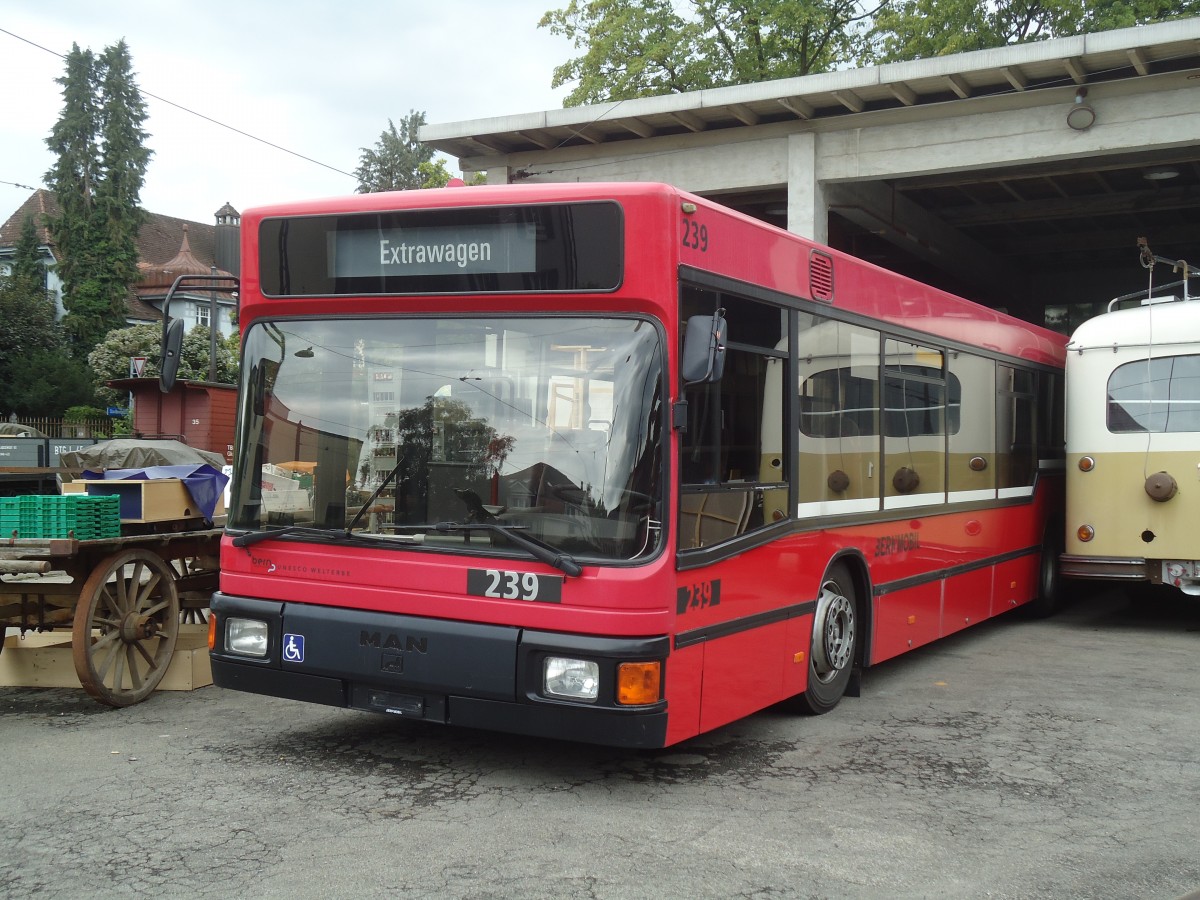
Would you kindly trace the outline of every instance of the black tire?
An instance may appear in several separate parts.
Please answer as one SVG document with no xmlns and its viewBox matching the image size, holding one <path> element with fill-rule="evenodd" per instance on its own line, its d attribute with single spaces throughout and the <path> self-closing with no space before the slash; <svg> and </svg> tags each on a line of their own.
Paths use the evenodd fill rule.
<svg viewBox="0 0 1200 900">
<path fill-rule="evenodd" d="M 809 658 L 807 690 L 795 699 L 800 712 L 817 716 L 831 711 L 845 694 L 857 662 L 859 627 L 859 610 L 854 582 L 847 567 L 840 562 L 831 567 L 822 583 L 816 609 Z"/>
<path fill-rule="evenodd" d="M 1059 558 L 1063 550 L 1065 539 L 1063 531 L 1065 526 L 1061 521 L 1055 522 L 1051 521 L 1043 538 L 1038 580 L 1038 595 L 1020 609 L 1027 618 L 1045 618 L 1051 616 L 1061 608 L 1067 593 L 1066 580 L 1059 573 Z"/>
</svg>

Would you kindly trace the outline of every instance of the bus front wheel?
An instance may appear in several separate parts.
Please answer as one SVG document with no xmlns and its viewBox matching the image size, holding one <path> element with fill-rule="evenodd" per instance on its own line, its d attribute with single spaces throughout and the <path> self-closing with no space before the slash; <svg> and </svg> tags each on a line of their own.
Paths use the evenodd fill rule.
<svg viewBox="0 0 1200 900">
<path fill-rule="evenodd" d="M 815 715 L 826 713 L 834 708 L 845 693 L 851 677 L 857 652 L 858 630 L 857 610 L 854 584 L 849 571 L 844 564 L 837 564 L 831 568 L 822 584 L 815 612 L 806 691 L 796 699 L 801 711 Z"/>
</svg>

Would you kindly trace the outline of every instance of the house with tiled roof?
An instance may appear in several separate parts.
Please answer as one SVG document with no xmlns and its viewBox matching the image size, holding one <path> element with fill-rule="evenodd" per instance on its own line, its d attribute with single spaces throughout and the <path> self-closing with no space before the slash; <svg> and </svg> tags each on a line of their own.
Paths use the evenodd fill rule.
<svg viewBox="0 0 1200 900">
<path fill-rule="evenodd" d="M 149 212 L 140 232 L 137 243 L 141 276 L 126 298 L 126 320 L 130 325 L 161 322 L 163 300 L 178 275 L 237 275 L 240 269 L 239 248 L 240 214 L 227 202 L 215 214 L 215 224 L 200 223 Z M 50 191 L 38 189 L 0 226 L 0 271 L 8 271 L 25 218 L 33 216 L 38 235 L 40 253 L 47 270 L 46 286 L 55 299 L 59 320 L 65 313 L 61 281 L 53 268 L 58 258 L 55 246 L 45 226 L 46 218 L 59 214 L 56 199 Z M 236 296 L 229 292 L 194 289 L 179 292 L 172 301 L 170 316 L 183 319 L 187 331 L 196 325 L 209 325 L 215 305 L 217 330 L 224 336 L 235 330 Z"/>
</svg>

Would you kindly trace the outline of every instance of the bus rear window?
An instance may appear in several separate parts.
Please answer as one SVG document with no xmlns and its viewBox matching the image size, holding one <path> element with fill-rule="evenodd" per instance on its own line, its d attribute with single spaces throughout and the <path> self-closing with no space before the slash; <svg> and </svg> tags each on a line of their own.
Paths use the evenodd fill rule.
<svg viewBox="0 0 1200 900">
<path fill-rule="evenodd" d="M 1113 433 L 1172 433 L 1200 431 L 1200 355 L 1142 360 L 1121 365 L 1112 372 L 1108 384 L 1107 417 L 1108 430 Z"/>
<path fill-rule="evenodd" d="M 412 210 L 268 219 L 259 228 L 259 259 L 262 291 L 266 296 L 367 295 L 612 291 L 621 285 L 623 267 L 623 227 L 621 209 L 614 201 L 548 205 Z"/>
</svg>

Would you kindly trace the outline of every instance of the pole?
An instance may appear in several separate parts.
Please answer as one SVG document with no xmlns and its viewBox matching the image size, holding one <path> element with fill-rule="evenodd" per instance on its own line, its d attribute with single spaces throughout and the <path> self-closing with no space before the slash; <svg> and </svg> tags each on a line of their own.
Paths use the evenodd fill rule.
<svg viewBox="0 0 1200 900">
<path fill-rule="evenodd" d="M 217 353 L 218 311 L 215 288 L 210 291 L 210 359 L 208 381 L 214 384 L 217 380 Z M 218 267 L 211 265 L 211 275 L 216 276 Z"/>
</svg>

